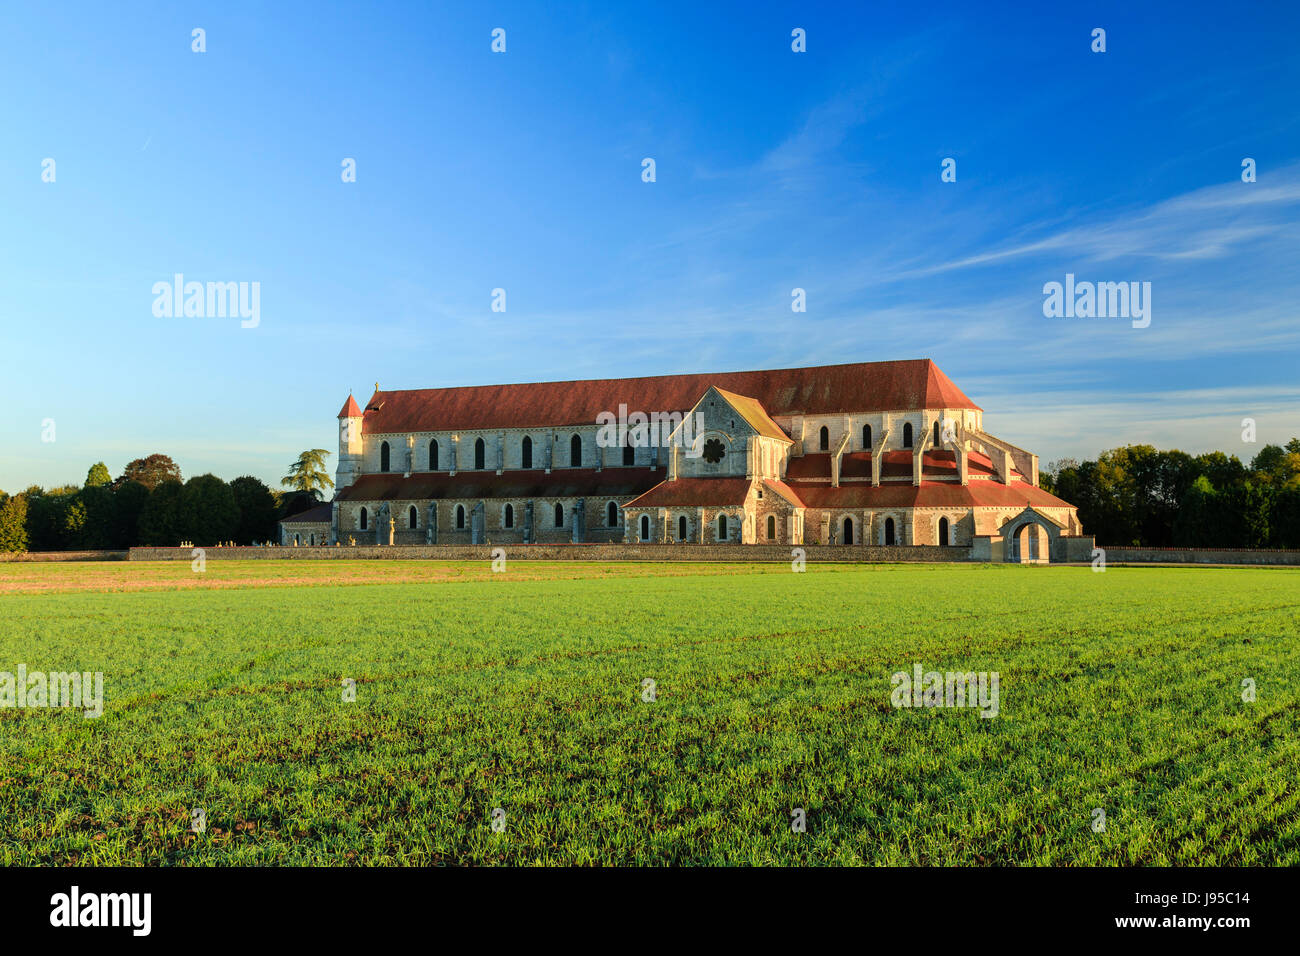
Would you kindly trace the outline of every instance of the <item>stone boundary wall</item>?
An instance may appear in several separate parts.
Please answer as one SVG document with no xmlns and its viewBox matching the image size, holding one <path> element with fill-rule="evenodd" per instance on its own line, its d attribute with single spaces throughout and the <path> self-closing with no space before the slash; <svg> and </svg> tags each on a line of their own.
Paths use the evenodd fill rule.
<svg viewBox="0 0 1300 956">
<path fill-rule="evenodd" d="M 609 543 L 556 545 L 546 544 L 379 546 L 222 547 L 204 549 L 206 560 L 237 559 L 343 560 L 380 559 L 490 561 L 495 548 L 503 548 L 508 560 L 759 562 L 791 562 L 792 545 L 613 544 Z M 970 548 L 949 546 L 829 546 L 801 545 L 808 563 L 833 562 L 970 562 Z M 130 561 L 192 560 L 192 548 L 131 548 Z"/>
<path fill-rule="evenodd" d="M 595 543 L 587 544 L 386 546 L 248 547 L 205 548 L 206 559 L 256 559 L 339 560 L 377 559 L 489 561 L 494 547 L 505 548 L 508 559 L 602 561 L 789 562 L 792 558 L 790 545 L 676 545 Z M 1107 564 L 1149 563 L 1300 566 L 1300 550 L 1226 549 L 1171 549 L 1120 547 L 1103 547 Z M 970 547 L 906 546 L 832 546 L 802 545 L 808 562 L 974 562 Z M 136 547 L 128 551 L 0 552 L 0 562 L 35 562 L 192 560 L 191 547 Z M 1088 562 L 1089 557 L 1070 555 L 1070 561 Z"/>
<path fill-rule="evenodd" d="M 1118 563 L 1170 563 L 1246 565 L 1281 565 L 1300 566 L 1300 550 L 1230 549 L 1175 549 L 1099 546 L 1104 551 L 1107 564 Z"/>
<path fill-rule="evenodd" d="M 60 562 L 83 561 L 115 561 L 128 560 L 128 552 L 124 550 L 118 551 L 77 551 L 55 552 L 0 552 L 0 563 L 9 562 Z"/>
</svg>

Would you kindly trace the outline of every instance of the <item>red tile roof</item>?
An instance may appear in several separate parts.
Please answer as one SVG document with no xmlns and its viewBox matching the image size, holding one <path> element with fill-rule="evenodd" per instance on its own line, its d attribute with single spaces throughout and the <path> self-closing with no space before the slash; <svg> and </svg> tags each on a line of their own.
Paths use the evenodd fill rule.
<svg viewBox="0 0 1300 956">
<path fill-rule="evenodd" d="M 957 483 L 941 482 L 923 482 L 920 486 L 898 483 L 876 486 L 860 483 L 844 485 L 834 488 L 827 484 L 796 484 L 793 488 L 807 506 L 813 508 L 841 508 L 984 507 L 1011 507 L 1022 509 L 1029 503 L 1038 508 L 1074 508 L 1070 504 L 1028 483 L 1019 481 L 1007 486 L 997 481 L 978 481 L 964 486 Z"/>
<path fill-rule="evenodd" d="M 751 480 L 743 477 L 696 478 L 680 478 L 674 481 L 664 481 L 636 499 L 627 503 L 623 507 L 720 506 L 742 505 L 750 491 Z"/>
<path fill-rule="evenodd" d="M 807 453 L 800 457 L 791 457 L 787 465 L 786 478 L 792 481 L 803 479 L 818 479 L 829 480 L 831 476 L 831 461 L 832 455 L 828 452 Z M 859 477 L 864 478 L 871 478 L 871 453 L 866 451 L 845 453 L 841 458 L 841 478 Z"/>
<path fill-rule="evenodd" d="M 362 413 L 351 392 L 347 401 L 337 417 L 340 418 L 361 417 Z"/>
<path fill-rule="evenodd" d="M 900 450 L 882 452 L 881 479 L 900 478 L 911 478 L 913 471 L 913 455 L 911 451 Z"/>
<path fill-rule="evenodd" d="M 874 487 L 865 483 L 855 483 L 834 488 L 825 483 L 794 483 L 764 481 L 763 485 L 795 505 L 813 508 L 856 508 L 869 509 L 931 507 L 1012 507 L 1022 509 L 1028 504 L 1042 508 L 1069 508 L 1073 506 L 1028 483 L 1018 481 L 1009 486 L 999 482 L 981 481 L 966 486 L 944 482 L 924 482 L 919 486 L 898 483 Z M 709 507 L 741 505 L 748 494 L 751 482 L 743 478 L 683 478 L 676 481 L 664 481 L 640 497 L 626 503 L 623 507 Z"/>
<path fill-rule="evenodd" d="M 663 480 L 665 471 L 646 468 L 609 468 L 598 472 L 594 469 L 557 469 L 548 475 L 539 470 L 509 471 L 499 476 L 493 471 L 463 471 L 454 476 L 444 473 L 414 473 L 407 479 L 400 473 L 381 473 L 365 475 L 337 494 L 337 499 L 356 501 L 412 500 L 459 498 L 463 499 L 573 497 L 607 497 L 621 502 L 644 492 Z"/>
<path fill-rule="evenodd" d="M 574 497 L 610 498 L 627 507 L 696 507 L 739 506 L 747 499 L 752 482 L 742 477 L 664 479 L 664 472 L 641 468 L 615 468 L 597 472 L 593 469 L 559 469 L 548 475 L 539 471 L 517 471 L 498 476 L 493 472 L 415 473 L 409 479 L 394 473 L 364 475 L 337 495 L 338 500 L 358 501 Z M 1026 482 L 1016 481 L 1010 486 L 984 479 L 965 486 L 949 482 L 924 482 L 919 486 L 894 482 L 876 487 L 860 482 L 832 487 L 827 483 L 767 481 L 762 486 L 795 505 L 818 508 L 1007 507 L 1069 508 L 1073 506 Z M 283 520 L 288 521 L 330 521 L 329 503 Z"/>
<path fill-rule="evenodd" d="M 800 481 L 820 479 L 827 482 L 831 476 L 831 454 L 826 452 L 814 452 L 790 459 L 787 466 L 786 479 L 797 485 Z M 958 473 L 954 452 L 945 450 L 924 452 L 922 463 L 923 478 L 957 477 Z M 912 452 L 905 450 L 891 450 L 883 453 L 881 479 L 912 478 Z M 841 461 L 841 479 L 871 478 L 871 452 L 860 451 L 843 454 Z M 968 475 L 985 476 L 994 474 L 989 458 L 972 451 L 968 456 Z M 1013 477 L 1020 476 L 1013 468 Z"/>
<path fill-rule="evenodd" d="M 757 400 L 769 416 L 917 409 L 978 408 L 928 359 L 773 370 L 393 391 L 377 391 L 366 406 L 364 428 L 369 435 L 423 431 L 593 424 L 599 412 L 616 411 L 624 403 L 631 412 L 686 412 L 712 385 Z"/>
<path fill-rule="evenodd" d="M 328 524 L 332 522 L 332 503 L 327 502 L 315 506 L 302 512 L 281 519 L 281 523 L 323 523 Z"/>
</svg>

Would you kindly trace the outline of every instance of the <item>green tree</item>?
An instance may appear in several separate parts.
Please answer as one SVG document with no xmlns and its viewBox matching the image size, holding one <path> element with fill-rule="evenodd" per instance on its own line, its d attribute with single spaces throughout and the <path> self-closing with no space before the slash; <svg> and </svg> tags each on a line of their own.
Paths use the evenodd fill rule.
<svg viewBox="0 0 1300 956">
<path fill-rule="evenodd" d="M 1218 493 L 1209 479 L 1204 475 L 1200 475 L 1194 481 L 1182 503 L 1174 529 L 1174 543 L 1180 547 L 1206 547 L 1217 543 L 1223 547 L 1222 538 L 1227 528 L 1223 506 Z"/>
<path fill-rule="evenodd" d="M 1215 489 L 1222 491 L 1245 479 L 1247 472 L 1245 467 L 1236 456 L 1229 456 L 1222 452 L 1217 451 L 1197 456 L 1194 460 L 1194 466 L 1197 474 L 1206 476 Z"/>
<path fill-rule="evenodd" d="M 205 474 L 190 479 L 183 487 L 179 501 L 178 530 L 183 538 L 201 545 L 213 545 L 233 539 L 238 529 L 240 513 L 234 494 L 229 486 L 217 476 Z"/>
<path fill-rule="evenodd" d="M 59 541 L 62 550 L 83 550 L 87 548 L 86 541 L 87 508 L 79 493 L 68 497 L 62 508 Z"/>
<path fill-rule="evenodd" d="M 85 519 L 79 533 L 80 540 L 78 546 L 86 549 L 95 550 L 126 547 L 117 540 L 115 532 L 116 495 L 109 483 L 99 485 L 87 485 L 78 494 L 79 503 L 84 510 Z"/>
<path fill-rule="evenodd" d="M 270 488 L 253 476 L 242 476 L 229 483 L 240 513 L 238 528 L 234 540 L 241 544 L 276 540 L 277 500 Z"/>
<path fill-rule="evenodd" d="M 156 453 L 143 458 L 132 460 L 125 468 L 119 482 L 136 481 L 151 491 L 164 481 L 174 480 L 179 483 L 182 479 L 180 469 L 169 456 Z"/>
<path fill-rule="evenodd" d="M 98 462 L 90 467 L 87 476 L 84 487 L 89 488 L 106 486 L 110 484 L 112 479 L 106 465 L 102 462 Z"/>
<path fill-rule="evenodd" d="M 1222 546 L 1245 548 L 1267 547 L 1269 542 L 1269 521 L 1273 498 L 1271 486 L 1259 481 L 1248 480 L 1236 484 L 1224 493 L 1225 506 L 1224 513 L 1231 522 L 1230 527 L 1224 529 L 1223 540 L 1218 543 Z"/>
<path fill-rule="evenodd" d="M 289 467 L 289 472 L 281 481 L 281 486 L 310 494 L 319 501 L 326 488 L 332 489 L 334 484 L 326 470 L 325 459 L 330 453 L 324 449 L 312 449 L 301 453 L 297 461 Z"/>
<path fill-rule="evenodd" d="M 1300 549 L 1300 486 L 1292 486 L 1283 489 L 1277 495 L 1274 502 L 1272 518 L 1270 523 L 1271 547 Z"/>
<path fill-rule="evenodd" d="M 1286 447 L 1267 445 L 1259 452 L 1251 462 L 1250 469 L 1256 479 L 1276 489 L 1300 486 L 1300 439 L 1292 439 Z"/>
<path fill-rule="evenodd" d="M 315 493 L 303 492 L 288 492 L 280 495 L 280 503 L 277 511 L 278 519 L 283 520 L 311 509 L 321 503 Z"/>
<path fill-rule="evenodd" d="M 29 551 L 39 552 L 68 550 L 73 549 L 78 543 L 75 538 L 81 527 L 81 520 L 76 516 L 70 516 L 69 512 L 77 504 L 80 488 L 75 486 L 64 486 L 48 490 L 33 485 L 26 492 L 28 506 L 26 520 Z"/>
<path fill-rule="evenodd" d="M 1071 499 L 1063 488 L 1063 497 L 1077 506 L 1081 523 L 1088 533 L 1094 535 L 1101 545 L 1130 545 L 1140 543 L 1139 523 L 1136 519 L 1136 490 L 1128 470 L 1129 454 L 1127 449 L 1116 449 L 1101 454 L 1096 462 L 1084 462 L 1079 469 L 1075 496 Z"/>
<path fill-rule="evenodd" d="M 27 527 L 28 501 L 25 493 L 20 493 L 11 497 L 7 497 L 0 506 L 0 551 L 9 552 L 22 552 L 27 550 L 28 538 Z"/>
<path fill-rule="evenodd" d="M 142 544 L 158 546 L 176 546 L 182 538 L 179 525 L 181 492 L 184 488 L 179 481 L 169 479 L 161 482 L 149 492 L 148 498 L 140 512 L 138 526 L 139 539 Z"/>
<path fill-rule="evenodd" d="M 1144 544 L 1154 547 L 1167 547 L 1173 544 L 1175 523 L 1181 503 L 1198 474 L 1192 457 L 1179 450 L 1160 451 L 1150 446 L 1131 446 L 1126 469 L 1135 491 L 1134 514 L 1138 538 Z"/>
<path fill-rule="evenodd" d="M 143 485 L 135 481 L 124 481 L 116 484 L 112 491 L 111 528 L 108 538 L 114 548 L 130 548 L 142 543 L 139 528 L 141 515 L 150 497 L 150 491 Z"/>
</svg>

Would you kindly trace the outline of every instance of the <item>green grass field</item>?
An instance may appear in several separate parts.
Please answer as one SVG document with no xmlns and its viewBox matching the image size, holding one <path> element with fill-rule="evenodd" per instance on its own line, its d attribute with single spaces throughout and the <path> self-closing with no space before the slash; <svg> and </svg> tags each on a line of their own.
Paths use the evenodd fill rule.
<svg viewBox="0 0 1300 956">
<path fill-rule="evenodd" d="M 209 562 L 203 575 L 184 564 L 0 565 L 0 669 L 103 671 L 105 712 L 99 720 L 58 709 L 0 709 L 0 862 L 7 864 L 1159 864 L 1298 865 L 1300 854 L 1300 570 L 974 566 L 750 566 L 513 563 L 500 575 L 483 566 L 404 562 Z M 890 674 L 923 668 L 1000 673 L 999 715 L 987 720 L 971 709 L 894 709 Z M 190 808 L 206 809 L 206 831 L 190 832 Z M 793 809 L 806 810 L 806 833 L 791 831 Z M 343 701 L 342 678 L 356 679 L 356 702 Z M 1242 701 L 1245 678 L 1255 681 L 1256 701 Z M 1105 831 L 1093 831 L 1094 807 L 1105 810 Z M 656 700 L 641 699 L 644 679 L 655 681 Z M 504 810 L 504 832 L 492 830 L 493 809 Z"/>
</svg>

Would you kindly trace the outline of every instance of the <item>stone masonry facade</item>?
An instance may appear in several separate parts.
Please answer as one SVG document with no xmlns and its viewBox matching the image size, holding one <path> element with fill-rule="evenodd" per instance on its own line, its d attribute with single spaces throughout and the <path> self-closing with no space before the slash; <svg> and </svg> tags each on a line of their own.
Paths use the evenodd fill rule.
<svg viewBox="0 0 1300 956">
<path fill-rule="evenodd" d="M 858 550 L 860 561 L 874 548 L 965 549 L 977 559 L 1015 561 L 1075 560 L 1090 547 L 1073 506 L 1037 488 L 1038 457 L 985 431 L 980 409 L 928 359 L 780 370 L 400 391 L 376 390 L 363 408 L 350 395 L 339 415 L 339 453 L 334 501 L 281 522 L 281 545 L 431 546 L 624 544 L 824 546 Z"/>
</svg>

